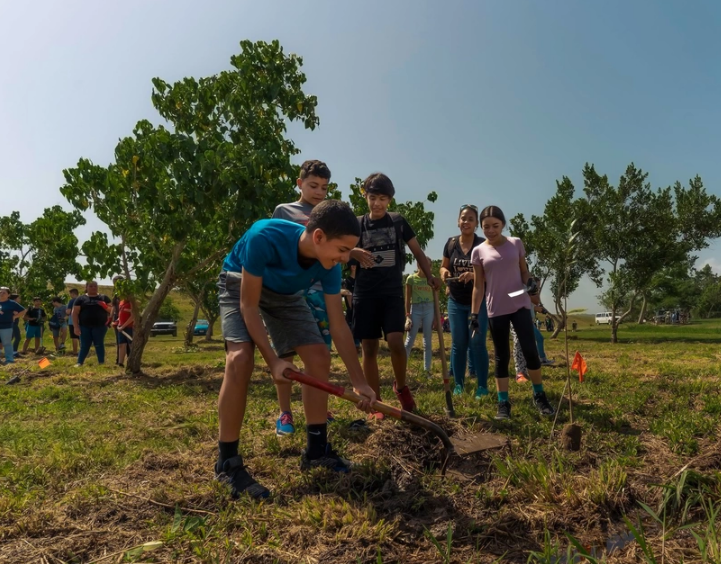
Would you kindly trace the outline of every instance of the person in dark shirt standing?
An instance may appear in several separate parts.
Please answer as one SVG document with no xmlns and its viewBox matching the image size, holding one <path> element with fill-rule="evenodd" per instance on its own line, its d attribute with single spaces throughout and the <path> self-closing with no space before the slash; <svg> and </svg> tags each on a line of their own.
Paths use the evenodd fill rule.
<svg viewBox="0 0 721 564">
<path fill-rule="evenodd" d="M 33 307 L 27 309 L 24 318 L 26 322 L 26 339 L 23 348 L 23 354 L 27 353 L 31 338 L 34 339 L 34 352 L 39 353 L 41 346 L 41 340 L 47 315 L 42 305 L 42 301 L 40 297 L 33 297 Z"/>
<path fill-rule="evenodd" d="M 111 301 L 106 295 L 98 293 L 98 285 L 96 281 L 90 281 L 87 285 L 87 293 L 75 300 L 72 311 L 73 321 L 73 328 L 76 335 L 80 337 L 80 349 L 76 366 L 82 366 L 90 350 L 91 345 L 94 346 L 98 360 L 98 364 L 102 365 L 105 361 L 105 348 L 104 341 L 107 330 Z"/>
<path fill-rule="evenodd" d="M 374 173 L 364 181 L 363 190 L 370 212 L 358 218 L 362 237 L 358 243 L 361 268 L 357 270 L 353 303 L 353 326 L 354 336 L 362 341 L 363 367 L 368 383 L 380 399 L 380 394 L 377 358 L 380 338 L 385 336 L 390 352 L 395 378 L 393 389 L 404 410 L 412 412 L 415 408 L 415 402 L 406 383 L 406 352 L 403 339 L 405 320 L 405 310 L 403 284 L 403 274 L 405 258 L 405 243 L 409 247 L 432 288 L 438 290 L 441 281 L 432 275 L 430 263 L 415 237 L 415 233 L 402 215 L 386 211 L 396 192 L 390 179 L 382 173 Z M 376 412 L 375 417 L 382 420 L 382 414 Z"/>
<path fill-rule="evenodd" d="M 20 318 L 23 316 L 16 316 L 13 323 L 12 344 L 15 358 L 19 355 L 18 349 L 22 338 L 20 327 Z M 20 305 L 21 305 L 20 298 L 19 294 L 15 293 L 16 294 L 10 294 L 9 299 L 14 301 Z M 24 306 L 23 309 L 24 312 Z"/>
<path fill-rule="evenodd" d="M 4 348 L 6 363 L 14 363 L 14 358 L 12 341 L 14 321 L 18 320 L 25 308 L 10 298 L 9 288 L 3 287 L 0 290 L 0 340 Z"/>
</svg>

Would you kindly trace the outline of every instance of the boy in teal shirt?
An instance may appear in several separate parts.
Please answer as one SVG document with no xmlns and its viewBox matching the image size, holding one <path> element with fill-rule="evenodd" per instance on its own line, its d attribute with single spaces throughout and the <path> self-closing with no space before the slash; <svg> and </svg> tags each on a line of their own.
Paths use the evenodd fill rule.
<svg viewBox="0 0 721 564">
<path fill-rule="evenodd" d="M 352 335 L 344 319 L 341 297 L 341 263 L 346 263 L 359 238 L 358 222 L 349 206 L 341 201 L 326 200 L 314 208 L 305 227 L 285 220 L 271 219 L 257 221 L 236 244 L 225 260 L 218 284 L 222 329 L 226 347 L 226 367 L 219 398 L 219 457 L 214 469 L 218 479 L 229 484 L 234 498 L 245 492 L 255 499 L 266 498 L 270 492 L 249 475 L 239 451 L 239 434 L 245 412 L 249 385 L 254 366 L 254 349 L 257 348 L 269 366 L 274 382 L 285 386 L 290 382 L 282 375 L 286 369 L 296 367 L 282 358 L 293 351 L 300 356 L 308 374 L 327 382 L 330 370 L 330 353 L 303 295 L 316 281 L 321 283 L 333 337 L 339 354 L 346 366 L 353 386 L 363 398 L 358 408 L 369 413 L 376 396 L 367 383 L 357 357 Z M 327 393 L 304 386 L 303 401 L 306 419 L 307 445 L 301 456 L 301 469 L 324 467 L 340 472 L 349 472 L 350 462 L 340 457 L 327 441 Z M 275 347 L 270 346 L 269 335 Z"/>
</svg>

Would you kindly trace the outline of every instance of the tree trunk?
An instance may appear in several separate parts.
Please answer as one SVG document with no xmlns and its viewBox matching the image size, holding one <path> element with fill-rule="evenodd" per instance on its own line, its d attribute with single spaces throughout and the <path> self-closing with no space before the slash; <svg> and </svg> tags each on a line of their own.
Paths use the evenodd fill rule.
<svg viewBox="0 0 721 564">
<path fill-rule="evenodd" d="M 642 305 L 638 320 L 638 324 L 644 323 L 643 322 L 644 318 L 645 318 L 647 306 L 647 301 L 646 294 L 643 294 L 643 298 Z"/>
<path fill-rule="evenodd" d="M 132 304 L 133 314 L 135 318 L 133 340 L 127 363 L 127 370 L 134 374 L 141 373 L 142 356 L 153 326 L 163 302 L 172 289 L 175 276 L 175 268 L 178 262 L 180 255 L 186 244 L 185 242 L 177 242 L 172 252 L 171 259 L 160 284 L 154 292 L 142 314 L 138 310 L 137 300 L 133 299 Z"/>
<path fill-rule="evenodd" d="M 550 338 L 553 339 L 557 338 L 561 331 L 563 331 L 566 325 L 567 320 L 567 316 L 562 304 L 562 300 L 554 300 L 557 312 L 560 312 L 560 315 L 551 315 L 552 319 L 554 320 L 555 326 L 554 330 Z"/>
<path fill-rule="evenodd" d="M 207 315 L 208 326 L 208 330 L 206 334 L 205 339 L 207 341 L 211 341 L 213 336 L 213 328 L 218 316 L 212 315 Z"/>
<path fill-rule="evenodd" d="M 189 348 L 192 344 L 194 335 L 194 331 L 195 325 L 197 321 L 200 305 L 202 298 L 201 294 L 201 299 L 195 300 L 195 305 L 192 317 L 188 324 L 186 329 L 185 340 L 184 344 L 185 348 Z"/>
</svg>

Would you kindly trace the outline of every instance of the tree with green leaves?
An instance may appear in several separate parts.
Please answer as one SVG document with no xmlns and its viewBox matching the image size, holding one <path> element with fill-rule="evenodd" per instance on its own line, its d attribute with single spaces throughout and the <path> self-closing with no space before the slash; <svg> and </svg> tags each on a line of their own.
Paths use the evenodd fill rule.
<svg viewBox="0 0 721 564">
<path fill-rule="evenodd" d="M 510 233 L 524 242 L 530 272 L 541 280 L 541 290 L 548 281 L 557 315 L 552 315 L 555 323 L 554 338 L 564 329 L 567 321 L 567 313 L 564 305 L 566 298 L 575 291 L 584 275 L 588 275 L 600 286 L 600 275 L 597 258 L 588 251 L 588 227 L 590 220 L 588 206 L 584 200 L 575 198 L 575 187 L 569 178 L 564 176 L 561 181 L 556 181 L 556 192 L 545 205 L 543 216 L 532 215 L 529 223 L 521 213 L 510 219 Z M 575 218 L 574 232 L 577 233 L 574 243 L 575 252 L 573 263 L 569 265 L 568 250 L 569 231 Z"/>
<path fill-rule="evenodd" d="M 86 222 L 79 211 L 66 212 L 59 206 L 44 209 L 42 216 L 27 224 L 21 221 L 19 212 L 13 212 L 8 216 L 0 217 L 0 251 L 2 283 L 21 294 L 26 303 L 34 296 L 40 296 L 46 303 L 54 294 L 60 294 L 64 291 L 66 278 L 71 275 L 80 276 L 81 268 L 77 261 L 79 253 L 77 238 L 73 231 Z"/>
<path fill-rule="evenodd" d="M 155 126 L 146 120 L 138 122 L 131 136 L 121 139 L 115 150 L 114 161 L 103 167 L 81 158 L 76 167 L 64 171 L 65 183 L 60 192 L 79 210 L 91 209 L 106 226 L 103 231 L 95 232 L 82 247 L 88 258 L 88 271 L 101 276 L 122 272 L 121 291 L 130 294 L 136 328 L 127 369 L 140 372 L 143 351 L 159 310 L 169 291 L 224 256 L 243 232 L 256 220 L 268 217 L 277 204 L 293 199 L 291 157 L 300 151 L 286 135 L 287 123 L 295 121 L 312 130 L 318 125 L 315 97 L 306 95 L 302 89 L 307 77 L 301 72 L 302 58 L 284 52 L 279 43 L 241 41 L 240 53 L 231 57 L 231 69 L 202 79 L 186 78 L 171 85 L 159 78 L 153 79 L 152 103 L 169 127 Z M 146 307 L 140 312 L 138 296 L 150 295 Z"/>
<path fill-rule="evenodd" d="M 687 190 L 677 182 L 673 188 L 653 190 L 647 180 L 647 174 L 631 163 L 621 177 L 617 187 L 611 186 L 606 175 L 600 176 L 592 165 L 586 164 L 583 173 L 589 216 L 589 242 L 592 254 L 598 259 L 610 265 L 607 275 L 608 287 L 604 295 L 612 313 L 611 342 L 617 342 L 618 325 L 633 311 L 638 299 L 651 288 L 657 274 L 671 265 L 688 262 L 691 252 L 707 247 L 709 239 L 721 236 L 721 200 L 706 193 L 700 178 L 693 179 Z"/>
</svg>

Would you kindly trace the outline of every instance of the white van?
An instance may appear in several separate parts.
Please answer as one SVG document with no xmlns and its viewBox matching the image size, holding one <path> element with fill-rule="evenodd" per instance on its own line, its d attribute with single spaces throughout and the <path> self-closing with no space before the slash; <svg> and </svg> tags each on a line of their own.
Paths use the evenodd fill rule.
<svg viewBox="0 0 721 564">
<path fill-rule="evenodd" d="M 595 321 L 596 325 L 607 324 L 611 324 L 612 314 L 611 312 L 604 312 L 602 313 L 597 313 L 595 316 Z"/>
</svg>

